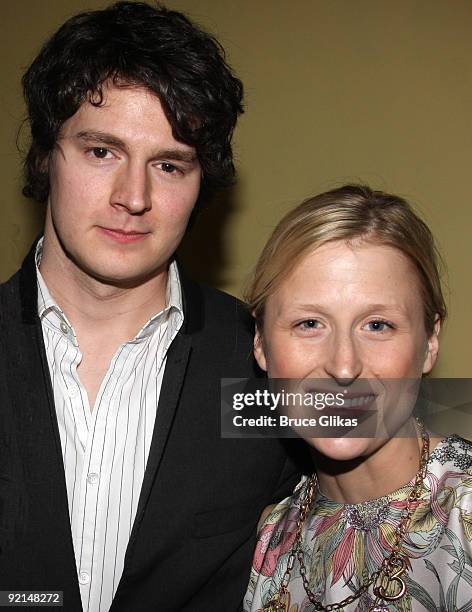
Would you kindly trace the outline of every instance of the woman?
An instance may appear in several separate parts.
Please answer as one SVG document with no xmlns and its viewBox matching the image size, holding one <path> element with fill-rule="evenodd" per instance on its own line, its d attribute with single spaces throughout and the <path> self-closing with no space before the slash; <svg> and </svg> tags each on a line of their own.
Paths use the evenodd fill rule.
<svg viewBox="0 0 472 612">
<path fill-rule="evenodd" d="M 472 444 L 454 435 L 443 440 L 431 436 L 412 416 L 413 403 L 401 392 L 430 372 L 437 358 L 439 329 L 447 314 L 438 272 L 438 259 L 430 231 L 403 199 L 364 187 L 348 185 L 308 200 L 284 217 L 264 248 L 246 297 L 256 318 L 255 357 L 271 378 L 297 379 L 302 382 L 315 379 L 346 393 L 352 408 L 374 403 L 385 430 L 396 434 L 356 437 L 309 437 L 299 430 L 310 446 L 315 470 L 311 477 L 302 479 L 291 497 L 263 513 L 244 609 L 298 612 L 317 610 L 374 611 L 401 610 L 472 611 Z M 409 379 L 403 387 L 393 379 Z"/>
</svg>

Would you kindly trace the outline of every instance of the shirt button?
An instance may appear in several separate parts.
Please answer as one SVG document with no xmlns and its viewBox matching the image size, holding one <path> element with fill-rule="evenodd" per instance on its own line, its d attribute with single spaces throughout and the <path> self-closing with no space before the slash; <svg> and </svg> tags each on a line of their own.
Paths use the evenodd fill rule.
<svg viewBox="0 0 472 612">
<path fill-rule="evenodd" d="M 75 387 L 73 387 L 68 390 L 69 397 L 73 398 L 77 396 L 78 392 L 78 389 Z"/>
<path fill-rule="evenodd" d="M 69 328 L 67 324 L 66 323 L 62 321 L 60 324 L 60 328 L 61 330 L 64 334 L 68 334 L 69 332 Z"/>
<path fill-rule="evenodd" d="M 87 480 L 89 484 L 95 484 L 98 482 L 99 478 L 99 474 L 97 473 L 89 473 L 87 476 Z"/>
<path fill-rule="evenodd" d="M 80 572 L 78 577 L 79 581 L 80 584 L 85 585 L 89 583 L 90 581 L 90 577 L 88 573 L 86 572 Z"/>
</svg>

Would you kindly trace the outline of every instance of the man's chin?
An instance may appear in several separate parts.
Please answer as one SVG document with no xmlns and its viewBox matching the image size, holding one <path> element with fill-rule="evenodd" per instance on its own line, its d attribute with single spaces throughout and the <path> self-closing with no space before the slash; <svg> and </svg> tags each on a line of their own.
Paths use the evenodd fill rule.
<svg viewBox="0 0 472 612">
<path fill-rule="evenodd" d="M 108 265 L 104 263 L 100 266 L 92 265 L 88 265 L 84 262 L 79 262 L 70 257 L 75 267 L 84 278 L 84 281 L 95 282 L 105 286 L 114 287 L 124 289 L 132 289 L 143 285 L 161 276 L 167 272 L 168 266 L 168 262 L 154 267 L 134 267 L 121 262 L 121 265 L 117 265 L 118 262 L 109 262 Z"/>
<path fill-rule="evenodd" d="M 167 265 L 157 269 L 133 274 L 129 272 L 124 273 L 114 272 L 108 272 L 96 273 L 95 275 L 89 274 L 96 281 L 104 285 L 124 289 L 130 289 L 138 287 L 153 281 L 167 271 Z"/>
</svg>

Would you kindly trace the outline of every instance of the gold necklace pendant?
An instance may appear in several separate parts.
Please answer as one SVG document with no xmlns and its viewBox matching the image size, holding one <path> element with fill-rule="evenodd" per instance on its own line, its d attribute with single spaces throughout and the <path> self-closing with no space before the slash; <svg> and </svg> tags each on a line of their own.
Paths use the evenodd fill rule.
<svg viewBox="0 0 472 612">
<path fill-rule="evenodd" d="M 358 599 L 374 584 L 373 591 L 375 598 L 368 612 L 388 612 L 390 606 L 381 602 L 391 602 L 401 599 L 407 592 L 405 580 L 401 577 L 406 571 L 406 562 L 401 558 L 402 542 L 408 528 L 413 510 L 413 503 L 420 499 L 424 480 L 428 472 L 429 446 L 430 442 L 428 433 L 421 422 L 417 421 L 422 443 L 420 455 L 419 468 L 414 479 L 413 487 L 406 501 L 406 506 L 399 523 L 394 533 L 395 538 L 391 554 L 384 561 L 379 569 L 372 573 L 364 583 L 350 596 L 339 602 L 324 606 L 316 597 L 310 588 L 302 550 L 302 531 L 307 517 L 312 509 L 318 484 L 316 472 L 307 480 L 301 500 L 295 538 L 279 591 L 270 600 L 264 607 L 256 612 L 289 612 L 290 602 L 290 595 L 287 588 L 289 584 L 295 559 L 298 559 L 304 589 L 315 610 L 328 611 L 340 610 Z"/>
<path fill-rule="evenodd" d="M 396 569 L 392 572 L 388 571 L 386 572 L 382 572 L 376 585 L 373 590 L 375 596 L 387 601 L 396 601 L 405 595 L 406 591 L 406 585 L 404 580 L 400 577 L 406 570 L 405 562 L 399 557 L 396 562 Z M 390 590 L 389 587 L 393 587 Z"/>
<path fill-rule="evenodd" d="M 289 612 L 290 602 L 290 594 L 285 588 L 282 592 L 275 594 L 267 604 L 262 608 L 256 612 Z"/>
</svg>

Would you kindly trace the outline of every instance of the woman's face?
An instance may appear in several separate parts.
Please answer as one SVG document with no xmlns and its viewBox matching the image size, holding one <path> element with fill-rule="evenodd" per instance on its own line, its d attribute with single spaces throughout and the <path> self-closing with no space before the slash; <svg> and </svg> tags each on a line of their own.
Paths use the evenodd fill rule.
<svg viewBox="0 0 472 612">
<path fill-rule="evenodd" d="M 388 431 L 397 431 L 411 414 L 412 402 L 400 401 L 401 385 L 387 382 L 393 379 L 417 379 L 432 369 L 437 357 L 439 322 L 430 338 L 424 329 L 424 310 L 417 271 L 402 252 L 392 247 L 361 242 L 348 245 L 345 241 L 336 241 L 324 245 L 304 258 L 266 301 L 263 330 L 257 330 L 255 341 L 255 356 L 260 366 L 273 378 L 290 378 L 308 382 L 305 389 L 315 390 L 310 379 L 324 379 L 329 391 L 342 391 L 349 400 L 346 404 L 368 403 L 368 395 L 373 393 L 376 398 L 376 408 Z M 321 452 L 334 459 L 350 459 L 368 454 L 381 444 L 375 438 L 312 438 L 307 441 Z M 395 415 L 394 423 L 387 427 L 389 415 Z"/>
</svg>

